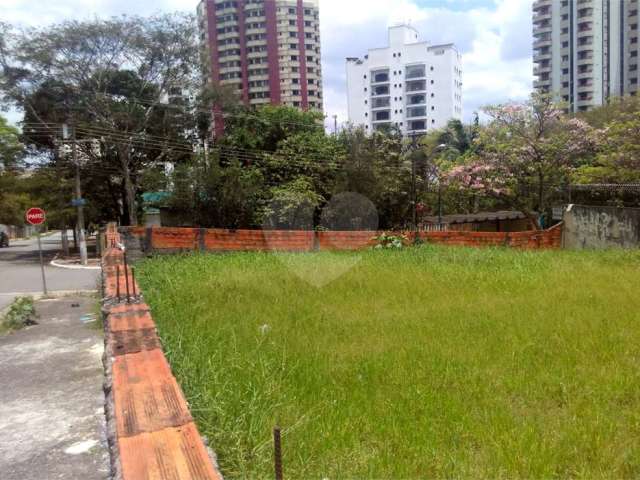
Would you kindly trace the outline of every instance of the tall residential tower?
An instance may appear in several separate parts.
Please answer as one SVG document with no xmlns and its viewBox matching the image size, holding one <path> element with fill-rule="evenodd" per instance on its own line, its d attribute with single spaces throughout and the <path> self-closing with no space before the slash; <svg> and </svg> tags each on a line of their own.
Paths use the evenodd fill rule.
<svg viewBox="0 0 640 480">
<path fill-rule="evenodd" d="M 202 0 L 198 7 L 200 34 L 208 79 L 215 84 L 230 85 L 236 88 L 246 105 L 279 104 L 308 109 L 322 110 L 321 62 L 318 0 Z"/>
<path fill-rule="evenodd" d="M 346 63 L 349 119 L 353 124 L 364 125 L 368 132 L 388 126 L 397 126 L 404 134 L 420 134 L 432 129 L 444 127 L 450 119 L 462 119 L 462 79 L 461 56 L 453 44 L 432 45 L 428 42 L 421 42 L 417 31 L 409 26 L 404 25 L 389 28 L 389 47 L 372 49 L 362 58 L 348 58 Z"/>
<path fill-rule="evenodd" d="M 536 0 L 533 4 L 533 46 L 534 74 L 537 78 L 533 86 L 539 91 L 552 93 L 569 105 L 569 112 L 583 111 L 605 103 L 609 97 L 631 94 L 635 95 L 638 89 L 638 60 L 639 44 L 638 15 L 640 0 Z"/>
</svg>

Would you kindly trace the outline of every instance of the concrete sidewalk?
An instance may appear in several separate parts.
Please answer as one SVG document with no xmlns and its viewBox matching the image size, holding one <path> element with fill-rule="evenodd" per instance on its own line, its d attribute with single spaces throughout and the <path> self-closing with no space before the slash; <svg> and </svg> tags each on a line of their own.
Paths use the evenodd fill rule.
<svg viewBox="0 0 640 480">
<path fill-rule="evenodd" d="M 66 479 L 99 480 L 109 478 L 109 459 L 105 429 L 102 356 L 103 348 L 102 330 L 80 319 L 83 315 L 95 313 L 96 300 L 88 297 L 66 297 L 52 300 L 43 300 L 36 303 L 39 324 L 0 338 L 0 455 L 0 477 L 4 480 L 33 480 Z"/>
</svg>

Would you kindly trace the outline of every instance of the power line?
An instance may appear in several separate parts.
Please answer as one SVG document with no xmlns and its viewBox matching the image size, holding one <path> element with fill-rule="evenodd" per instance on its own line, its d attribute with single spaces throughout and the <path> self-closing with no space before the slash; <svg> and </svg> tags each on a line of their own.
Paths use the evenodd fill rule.
<svg viewBox="0 0 640 480">
<path fill-rule="evenodd" d="M 224 154 L 250 162 L 258 162 L 266 160 L 266 156 L 286 161 L 293 165 L 314 166 L 321 164 L 328 168 L 349 170 L 349 166 L 339 162 L 333 157 L 311 152 L 306 152 L 300 155 L 293 153 L 287 153 L 256 149 L 249 149 L 223 145 L 214 145 L 209 148 L 209 152 Z M 78 132 L 89 137 L 94 137 L 97 142 L 103 141 L 104 137 L 108 137 L 116 142 L 129 143 L 134 143 L 158 149 L 169 148 L 173 151 L 191 155 L 198 153 L 192 143 L 191 147 L 188 143 L 179 143 L 166 137 L 144 133 L 129 133 L 103 127 L 89 126 L 83 126 L 89 124 L 82 124 L 76 128 Z M 54 127 L 61 127 L 61 124 L 51 123 L 43 125 L 36 123 L 27 123 L 30 136 L 39 135 L 48 136 L 47 132 L 52 131 Z M 406 172 L 409 168 L 401 165 L 382 165 L 381 169 L 388 171 L 399 171 Z M 308 160 L 301 161 L 301 156 Z"/>
<path fill-rule="evenodd" d="M 140 106 L 151 107 L 179 109 L 186 114 L 194 112 L 204 113 L 213 117 L 226 118 L 235 118 L 242 119 L 253 118 L 263 123 L 287 125 L 302 127 L 312 129 L 325 129 L 324 124 L 320 124 L 312 125 L 307 123 L 299 122 L 265 120 L 259 116 L 248 113 L 243 113 L 239 114 L 226 112 L 216 112 L 213 107 L 209 109 L 195 107 L 189 108 L 190 112 L 185 111 L 187 107 L 175 104 L 167 103 L 161 103 L 158 99 L 150 98 L 142 98 L 134 99 L 125 97 L 125 102 L 135 104 Z M 70 88 L 78 92 L 83 92 L 90 93 L 96 96 L 114 100 L 118 95 L 99 92 L 90 89 L 69 85 Z M 69 107 L 65 105 L 65 108 L 86 111 L 78 107 Z"/>
</svg>

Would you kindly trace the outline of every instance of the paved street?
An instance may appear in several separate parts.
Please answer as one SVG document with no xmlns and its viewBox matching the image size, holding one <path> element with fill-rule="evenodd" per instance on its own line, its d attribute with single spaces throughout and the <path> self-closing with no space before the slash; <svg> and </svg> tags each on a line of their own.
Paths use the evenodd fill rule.
<svg viewBox="0 0 640 480">
<path fill-rule="evenodd" d="M 0 338 L 0 446 L 0 479 L 5 480 L 44 480 L 63 479 L 102 480 L 108 478 L 109 466 L 104 409 L 102 352 L 103 354 L 103 337 L 99 326 L 95 324 L 96 298 L 73 296 L 36 301 L 37 324 Z"/>
<path fill-rule="evenodd" d="M 17 295 L 42 292 L 42 285 L 36 237 L 28 240 L 18 241 L 12 241 L 9 248 L 0 248 L 0 311 L 10 304 Z M 61 234 L 58 232 L 53 235 L 41 238 L 46 262 L 45 272 L 49 291 L 89 290 L 96 289 L 98 274 L 97 270 L 74 270 L 51 267 L 48 263 L 61 248 Z"/>
</svg>

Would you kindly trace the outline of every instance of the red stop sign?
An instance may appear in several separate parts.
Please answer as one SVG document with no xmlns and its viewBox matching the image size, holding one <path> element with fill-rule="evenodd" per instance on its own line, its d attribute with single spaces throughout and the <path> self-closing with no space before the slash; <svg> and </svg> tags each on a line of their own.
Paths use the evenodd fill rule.
<svg viewBox="0 0 640 480">
<path fill-rule="evenodd" d="M 34 207 L 29 209 L 26 213 L 25 217 L 27 222 L 32 225 L 39 225 L 45 222 L 46 218 L 45 212 L 43 209 Z"/>
</svg>

